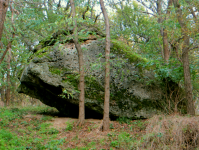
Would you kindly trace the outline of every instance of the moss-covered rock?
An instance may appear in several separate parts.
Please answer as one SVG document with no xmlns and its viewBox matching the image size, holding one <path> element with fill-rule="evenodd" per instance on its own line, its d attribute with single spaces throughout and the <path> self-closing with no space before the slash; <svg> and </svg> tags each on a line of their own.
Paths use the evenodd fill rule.
<svg viewBox="0 0 199 150">
<path fill-rule="evenodd" d="M 29 65 L 24 70 L 20 78 L 21 84 L 18 91 L 39 99 L 44 103 L 50 106 L 56 107 L 61 112 L 69 115 L 78 116 L 79 93 L 78 88 L 79 81 L 78 64 L 78 59 L 75 45 L 70 40 L 68 32 L 60 32 L 45 41 L 41 42 L 33 55 Z M 110 116 L 113 118 L 117 117 L 142 118 L 147 118 L 152 116 L 158 112 L 162 111 L 161 103 L 164 98 L 164 89 L 159 82 L 149 84 L 150 81 L 154 80 L 153 66 L 147 66 L 148 60 L 132 52 L 131 48 L 120 41 L 112 40 L 111 51 L 111 77 L 110 81 L 111 85 L 110 110 Z M 105 42 L 104 40 L 97 40 L 97 36 L 90 38 L 92 31 L 86 36 L 81 38 L 85 64 L 85 100 L 86 116 L 102 116 L 103 112 L 104 92 L 104 64 L 105 60 L 104 56 Z M 60 40 L 63 42 L 55 43 L 51 42 L 53 38 L 56 40 Z M 147 65 L 141 67 L 138 65 L 140 62 Z M 65 40 L 63 35 L 66 35 Z M 81 31 L 87 33 L 86 29 L 85 31 Z"/>
</svg>

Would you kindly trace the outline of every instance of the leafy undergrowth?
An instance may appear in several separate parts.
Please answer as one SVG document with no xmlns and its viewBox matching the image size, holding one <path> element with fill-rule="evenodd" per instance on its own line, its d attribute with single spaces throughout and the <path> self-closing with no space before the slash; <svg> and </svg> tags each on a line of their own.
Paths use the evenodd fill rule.
<svg viewBox="0 0 199 150">
<path fill-rule="evenodd" d="M 86 121 L 83 127 L 75 127 L 75 122 L 66 122 L 66 125 L 64 129 L 53 128 L 49 122 L 49 121 L 55 118 L 46 114 L 55 114 L 58 112 L 54 109 L 49 107 L 32 107 L 30 108 L 0 108 L 0 149 L 4 150 L 22 150 L 26 149 L 35 150 L 56 150 L 75 149 L 79 150 L 102 149 L 169 149 L 195 149 L 199 143 L 198 135 L 199 125 L 197 117 L 168 116 L 156 116 L 147 120 L 131 120 L 124 118 L 120 118 L 116 121 L 111 121 L 109 132 L 103 132 L 99 131 L 100 121 Z M 25 117 L 30 113 L 36 117 Z M 43 114 L 42 117 L 37 117 L 39 114 Z"/>
</svg>

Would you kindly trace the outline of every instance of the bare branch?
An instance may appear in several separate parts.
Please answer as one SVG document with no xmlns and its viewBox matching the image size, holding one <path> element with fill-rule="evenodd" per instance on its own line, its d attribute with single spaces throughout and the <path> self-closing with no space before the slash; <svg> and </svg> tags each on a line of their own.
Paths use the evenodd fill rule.
<svg viewBox="0 0 199 150">
<path fill-rule="evenodd" d="M 142 11 L 139 12 L 147 14 L 157 17 L 158 16 L 153 13 L 146 12 Z"/>
<path fill-rule="evenodd" d="M 189 50 L 189 51 L 199 48 L 199 45 L 190 49 Z"/>
<path fill-rule="evenodd" d="M 70 7 L 70 1 L 69 1 L 66 6 L 65 11 L 67 11 Z"/>
<path fill-rule="evenodd" d="M 96 16 L 94 23 L 96 23 L 98 18 L 102 13 L 101 11 L 100 14 Z"/>
<path fill-rule="evenodd" d="M 87 11 L 88 13 L 89 7 L 90 0 L 88 0 L 88 4 L 86 9 L 83 13 L 82 17 L 85 21 L 85 15 Z"/>
</svg>

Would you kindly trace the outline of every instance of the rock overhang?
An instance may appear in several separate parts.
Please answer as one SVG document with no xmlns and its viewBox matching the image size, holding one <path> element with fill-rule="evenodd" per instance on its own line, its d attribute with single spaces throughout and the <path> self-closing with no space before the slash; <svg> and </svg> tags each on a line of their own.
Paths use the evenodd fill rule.
<svg viewBox="0 0 199 150">
<path fill-rule="evenodd" d="M 75 45 L 70 41 L 67 42 L 69 43 L 59 42 L 53 45 L 50 40 L 47 42 L 40 42 L 45 44 L 45 46 L 37 46 L 28 66 L 24 70 L 20 77 L 21 84 L 18 90 L 19 92 L 27 94 L 40 100 L 47 105 L 55 107 L 62 113 L 67 114 L 78 114 L 78 102 L 79 104 L 78 95 L 79 95 L 78 86 L 79 75 L 78 70 L 78 59 Z M 138 118 L 148 118 L 159 112 L 163 109 L 158 107 L 158 100 L 163 98 L 162 94 L 164 89 L 158 84 L 154 85 L 147 85 L 147 81 L 154 79 L 154 73 L 149 71 L 154 67 L 152 66 L 143 68 L 136 64 L 140 62 L 147 64 L 148 60 L 132 52 L 131 48 L 120 41 L 112 40 L 111 49 L 112 54 L 111 75 L 110 115 L 113 118 L 119 117 Z M 105 43 L 103 38 L 97 39 L 95 35 L 93 37 L 89 35 L 82 41 L 82 47 L 84 55 L 86 73 L 85 80 L 86 85 L 85 88 L 85 106 L 87 114 L 95 114 L 101 117 L 103 113 L 104 83 L 104 70 L 103 65 L 105 60 L 103 56 L 104 56 Z"/>
</svg>

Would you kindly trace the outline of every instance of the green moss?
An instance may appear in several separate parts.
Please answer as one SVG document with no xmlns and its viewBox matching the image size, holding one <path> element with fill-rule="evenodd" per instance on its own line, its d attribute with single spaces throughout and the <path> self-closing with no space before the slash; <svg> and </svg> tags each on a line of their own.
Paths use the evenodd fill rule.
<svg viewBox="0 0 199 150">
<path fill-rule="evenodd" d="M 45 47 L 37 51 L 34 55 L 35 56 L 39 58 L 41 58 L 47 55 L 47 53 L 48 55 L 51 50 L 51 48 L 52 47 L 48 46 L 46 47 Z"/>
<path fill-rule="evenodd" d="M 61 75 L 61 70 L 53 67 L 49 67 L 49 71 L 53 74 Z"/>
<path fill-rule="evenodd" d="M 85 96 L 86 98 L 98 100 L 99 102 L 103 102 L 104 100 L 104 89 L 99 83 L 96 79 L 95 77 L 91 76 L 85 76 Z M 79 74 L 68 74 L 63 78 L 62 82 L 67 82 L 71 84 L 75 89 L 76 90 L 78 90 L 79 78 Z"/>
<path fill-rule="evenodd" d="M 63 73 L 71 72 L 71 70 L 67 68 L 59 68 L 51 66 L 49 66 L 49 70 L 52 74 L 56 74 L 62 76 L 65 74 Z"/>
<path fill-rule="evenodd" d="M 44 43 L 39 43 L 39 44 L 35 46 L 34 50 L 37 51 L 40 49 L 42 49 L 44 47 L 43 44 Z"/>
<path fill-rule="evenodd" d="M 86 88 L 85 92 L 85 96 L 86 98 L 95 99 L 99 101 L 100 102 L 104 102 L 104 87 L 101 85 L 99 83 L 96 79 L 95 77 L 91 76 L 86 76 L 85 79 Z"/>
<path fill-rule="evenodd" d="M 131 63 L 140 62 L 140 61 L 144 63 L 146 63 L 149 61 L 145 58 L 143 58 L 139 55 L 133 52 L 131 47 L 127 45 L 121 41 L 115 40 L 111 40 L 112 45 L 113 43 L 113 48 L 111 50 L 115 53 L 121 54 L 125 54 L 125 56 L 124 57 L 129 59 L 129 60 Z"/>
<path fill-rule="evenodd" d="M 124 54 L 123 58 L 127 58 L 130 63 L 135 63 L 140 65 L 137 66 L 141 69 L 144 68 L 148 70 L 152 69 L 156 66 L 154 65 L 150 65 L 150 61 L 145 58 L 144 58 L 132 51 L 132 48 L 121 41 L 115 40 L 116 39 L 112 40 L 111 41 L 112 45 L 113 43 L 113 47 L 111 49 L 112 52 L 116 54 Z"/>
<path fill-rule="evenodd" d="M 62 82 L 67 82 L 71 84 L 75 89 L 76 90 L 78 90 L 79 78 L 79 74 L 67 74 L 64 78 L 63 76 Z"/>
</svg>

